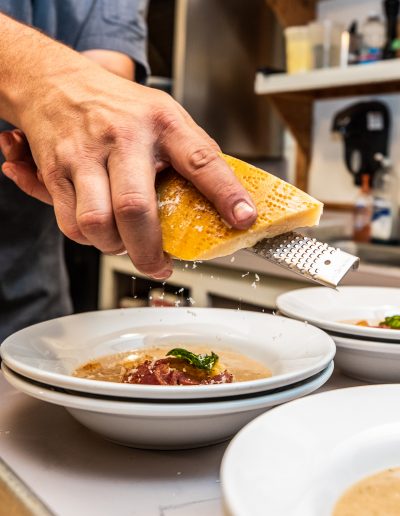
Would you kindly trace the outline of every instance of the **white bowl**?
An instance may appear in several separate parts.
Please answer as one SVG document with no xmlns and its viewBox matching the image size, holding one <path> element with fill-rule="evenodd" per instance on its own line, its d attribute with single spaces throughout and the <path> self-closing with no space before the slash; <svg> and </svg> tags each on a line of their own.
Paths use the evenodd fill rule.
<svg viewBox="0 0 400 516">
<path fill-rule="evenodd" d="M 292 291 L 278 296 L 277 305 L 281 313 L 293 318 L 310 322 L 321 328 L 334 332 L 351 336 L 361 336 L 379 341 L 388 340 L 400 343 L 400 330 L 373 328 L 344 323 L 343 321 L 362 320 L 379 321 L 390 315 L 400 314 L 400 288 L 364 287 L 340 287 L 335 290 L 322 287 L 312 287 Z"/>
<path fill-rule="evenodd" d="M 28 378 L 47 384 L 87 393 L 142 399 L 177 399 L 233 396 L 258 392 L 274 389 L 306 379 L 324 369 L 333 358 L 335 351 L 333 340 L 321 330 L 299 322 L 276 316 L 245 311 L 202 308 L 198 309 L 170 308 L 134 308 L 93 312 L 60 318 L 35 325 L 20 331 L 7 338 L 1 347 L 1 356 L 10 369 Z M 133 385 L 90 380 L 71 376 L 77 367 L 88 361 L 104 355 L 157 345 L 176 347 L 195 343 L 210 345 L 210 349 L 226 347 L 243 353 L 265 364 L 273 373 L 272 377 L 253 381 L 216 385 L 192 386 L 176 386 Z"/>
<path fill-rule="evenodd" d="M 141 448 L 164 449 L 182 449 L 203 446 L 223 441 L 232 436 L 247 423 L 271 407 L 298 398 L 316 390 L 328 380 L 333 370 L 333 361 L 327 368 L 313 377 L 294 386 L 266 394 L 249 396 L 239 400 L 225 401 L 195 401 L 175 403 L 167 401 L 160 403 L 146 401 L 132 402 L 127 399 L 116 401 L 99 397 L 81 396 L 50 388 L 33 381 L 27 380 L 8 369 L 3 362 L 2 367 L 5 378 L 17 389 L 29 395 L 44 401 L 65 407 L 83 425 L 100 434 L 107 439 L 125 445 Z"/>
<path fill-rule="evenodd" d="M 400 414 L 398 408 L 400 396 L 400 385 L 378 385 L 335 390 L 318 394 L 280 406 L 259 417 L 243 429 L 234 439 L 227 449 L 222 462 L 221 475 L 223 496 L 228 512 L 233 516 L 263 516 L 267 514 L 279 516 L 331 516 L 334 505 L 345 490 L 360 479 L 388 468 L 400 466 Z"/>
<path fill-rule="evenodd" d="M 380 383 L 400 382 L 400 344 L 394 344 L 385 342 L 371 341 L 366 341 L 361 338 L 349 338 L 337 335 L 332 335 L 337 347 L 337 351 L 335 357 L 335 364 L 344 374 L 367 382 Z"/>
</svg>

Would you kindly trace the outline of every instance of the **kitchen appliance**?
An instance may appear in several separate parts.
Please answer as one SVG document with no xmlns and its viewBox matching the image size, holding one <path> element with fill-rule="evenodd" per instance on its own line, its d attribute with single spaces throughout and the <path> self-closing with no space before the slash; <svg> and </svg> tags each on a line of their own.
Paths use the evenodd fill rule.
<svg viewBox="0 0 400 516">
<path fill-rule="evenodd" d="M 350 173 L 353 174 L 355 184 L 361 187 L 362 181 L 362 175 L 370 175 L 370 184 L 372 184 L 374 174 L 381 168 L 381 163 L 376 158 L 377 153 L 388 157 L 388 144 L 390 129 L 390 114 L 386 105 L 379 101 L 367 101 L 350 105 L 336 114 L 333 120 L 332 131 L 342 135 L 344 143 L 344 157 L 346 165 Z"/>
</svg>

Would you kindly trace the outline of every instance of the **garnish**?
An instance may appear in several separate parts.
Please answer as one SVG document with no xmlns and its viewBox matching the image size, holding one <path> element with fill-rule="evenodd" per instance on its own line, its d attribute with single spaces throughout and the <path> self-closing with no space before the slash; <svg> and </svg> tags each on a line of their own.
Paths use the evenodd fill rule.
<svg viewBox="0 0 400 516">
<path fill-rule="evenodd" d="M 388 326 L 392 329 L 400 329 L 400 315 L 392 315 L 394 316 L 385 317 L 384 321 L 380 322 L 379 325 L 382 326 Z"/>
<path fill-rule="evenodd" d="M 219 358 L 218 355 L 213 352 L 212 351 L 210 355 L 206 354 L 196 354 L 182 348 L 174 348 L 167 353 L 166 356 L 173 356 L 179 359 L 185 360 L 187 362 L 191 365 L 199 369 L 203 369 L 209 372 L 213 369 Z"/>
</svg>

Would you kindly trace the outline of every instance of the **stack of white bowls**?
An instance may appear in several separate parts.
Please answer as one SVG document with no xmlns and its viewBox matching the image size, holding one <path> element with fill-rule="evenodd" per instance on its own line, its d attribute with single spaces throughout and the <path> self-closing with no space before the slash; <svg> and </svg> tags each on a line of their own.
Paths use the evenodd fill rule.
<svg viewBox="0 0 400 516">
<path fill-rule="evenodd" d="M 135 308 L 95 312 L 64 317 L 32 326 L 16 333 L 5 340 L 1 347 L 2 369 L 6 379 L 17 389 L 40 400 L 64 407 L 84 425 L 108 439 L 126 445 L 143 448 L 178 449 L 202 446 L 226 440 L 252 419 L 272 407 L 313 392 L 325 383 L 332 373 L 335 347 L 332 338 L 318 328 L 282 317 L 251 312 L 217 309 L 153 308 Z M 217 385 L 181 386 L 135 385 L 92 380 L 72 376 L 76 368 L 91 360 L 108 355 L 152 346 L 177 347 L 189 347 L 196 344 L 206 345 L 212 350 L 232 349 L 257 360 L 273 371 L 271 377 L 259 380 Z"/>
<path fill-rule="evenodd" d="M 361 287 L 341 287 L 336 290 L 319 287 L 301 289 L 278 296 L 277 305 L 280 312 L 285 315 L 303 321 L 307 321 L 329 333 L 335 341 L 337 348 L 335 363 L 338 368 L 348 375 L 369 382 L 379 383 L 388 382 L 400 382 L 400 329 L 387 329 L 356 325 L 356 321 L 366 321 L 372 325 L 377 325 L 387 317 L 400 314 L 400 288 Z"/>
</svg>

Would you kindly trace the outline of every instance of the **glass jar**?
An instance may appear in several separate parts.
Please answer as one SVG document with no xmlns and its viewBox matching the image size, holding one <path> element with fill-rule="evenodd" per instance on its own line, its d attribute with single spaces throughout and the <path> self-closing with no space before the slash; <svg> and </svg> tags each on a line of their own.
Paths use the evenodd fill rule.
<svg viewBox="0 0 400 516">
<path fill-rule="evenodd" d="M 308 26 L 292 26 L 294 27 L 289 27 L 284 30 L 286 45 L 286 50 L 287 72 L 291 74 L 308 71 L 312 68 L 311 63 L 311 56 L 309 32 Z"/>
</svg>

